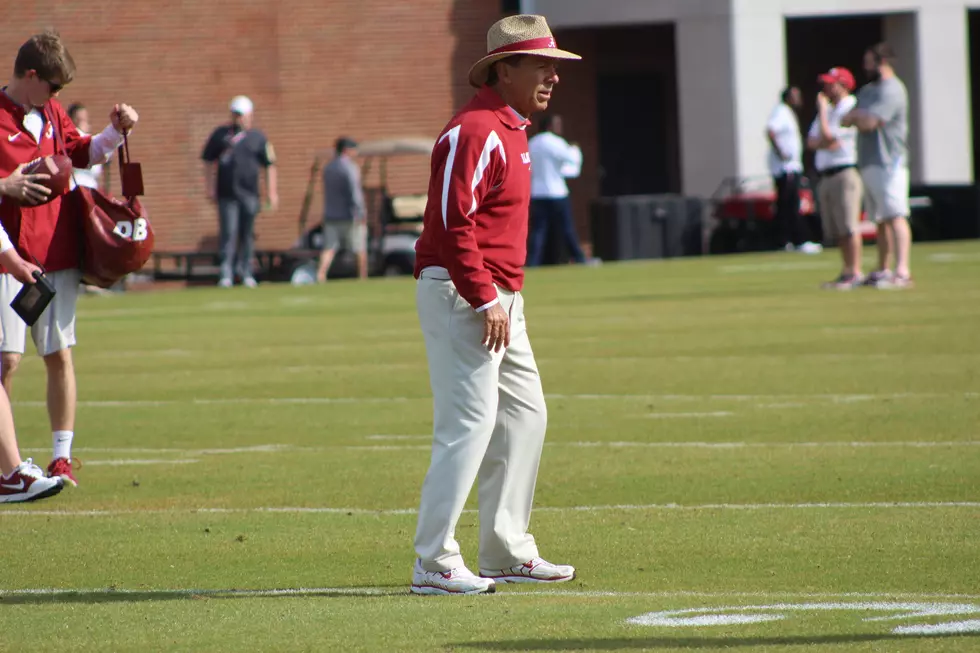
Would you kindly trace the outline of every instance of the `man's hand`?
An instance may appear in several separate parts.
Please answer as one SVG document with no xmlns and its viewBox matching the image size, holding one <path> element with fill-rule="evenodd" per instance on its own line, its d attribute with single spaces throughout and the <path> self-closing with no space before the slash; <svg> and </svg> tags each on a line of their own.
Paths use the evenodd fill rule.
<svg viewBox="0 0 980 653">
<path fill-rule="evenodd" d="M 828 96 L 824 92 L 820 92 L 817 96 L 817 107 L 819 112 L 824 113 L 828 108 L 830 104 Z"/>
<path fill-rule="evenodd" d="M 41 271 L 39 267 L 26 261 L 17 253 L 16 249 L 8 249 L 7 251 L 0 253 L 0 262 L 8 273 L 23 284 L 33 284 L 36 282 L 32 273 Z"/>
<path fill-rule="evenodd" d="M 50 175 L 41 173 L 35 174 L 23 174 L 24 164 L 20 164 L 6 179 L 0 179 L 0 195 L 8 196 L 25 204 L 34 205 L 45 201 L 52 191 L 36 182 L 49 179 Z"/>
<path fill-rule="evenodd" d="M 503 348 L 508 347 L 510 342 L 510 327 L 508 315 L 501 305 L 498 303 L 483 312 L 485 322 L 482 342 L 490 351 L 498 352 Z"/>
<path fill-rule="evenodd" d="M 278 210 L 279 204 L 279 197 L 277 193 L 269 194 L 267 203 L 269 210 L 274 212 Z"/>
<path fill-rule="evenodd" d="M 110 115 L 111 124 L 120 134 L 128 134 L 136 124 L 139 118 L 137 113 L 131 106 L 124 104 L 115 104 Z"/>
</svg>

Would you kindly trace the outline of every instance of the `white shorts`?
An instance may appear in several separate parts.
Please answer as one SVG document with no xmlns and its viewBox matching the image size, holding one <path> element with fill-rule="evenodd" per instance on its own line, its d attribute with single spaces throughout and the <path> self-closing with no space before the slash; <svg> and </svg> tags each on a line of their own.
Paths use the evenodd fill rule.
<svg viewBox="0 0 980 653">
<path fill-rule="evenodd" d="M 366 251 L 367 243 L 367 227 L 364 221 L 324 220 L 323 227 L 323 250 L 332 250 L 345 249 L 355 253 L 362 253 Z"/>
<path fill-rule="evenodd" d="M 910 181 L 909 168 L 905 166 L 898 166 L 891 168 L 887 168 L 880 166 L 870 166 L 861 169 L 861 174 L 865 189 L 865 206 L 869 219 L 877 223 L 900 217 L 908 217 L 910 212 L 909 205 L 909 185 Z"/>
<path fill-rule="evenodd" d="M 77 299 L 79 292 L 80 270 L 63 270 L 47 273 L 48 278 L 57 292 L 51 302 L 31 329 L 33 341 L 39 355 L 43 357 L 76 345 L 75 328 Z M 25 354 L 27 325 L 19 315 L 9 305 L 23 286 L 10 274 L 0 274 L 0 326 L 2 326 L 2 342 L 0 352 Z"/>
</svg>

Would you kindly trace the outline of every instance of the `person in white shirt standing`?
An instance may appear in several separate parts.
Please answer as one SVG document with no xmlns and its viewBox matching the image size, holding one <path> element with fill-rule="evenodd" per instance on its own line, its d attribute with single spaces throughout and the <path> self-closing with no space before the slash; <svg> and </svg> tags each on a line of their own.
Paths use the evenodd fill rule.
<svg viewBox="0 0 980 653">
<path fill-rule="evenodd" d="M 800 214 L 800 188 L 803 170 L 802 157 L 803 149 L 802 138 L 796 111 L 802 107 L 802 96 L 798 87 L 789 87 L 782 93 L 781 101 L 771 113 L 767 123 L 767 136 L 770 143 L 769 169 L 776 186 L 776 220 L 780 241 L 788 251 L 798 250 L 805 253 L 816 253 L 822 250 L 819 244 L 811 242 L 806 238 L 806 230 Z"/>
<path fill-rule="evenodd" d="M 856 106 L 857 100 L 852 93 L 856 86 L 854 75 L 846 68 L 836 67 L 817 77 L 824 87 L 817 99 L 818 114 L 808 131 L 807 146 L 815 152 L 815 166 L 819 175 L 818 200 L 825 238 L 836 242 L 840 248 L 843 260 L 843 270 L 835 280 L 824 284 L 825 289 L 848 290 L 861 285 L 863 281 L 861 270 L 862 243 L 859 226 L 863 195 L 863 183 L 857 168 L 857 129 L 853 127 L 841 127 L 841 119 Z"/>
<path fill-rule="evenodd" d="M 94 189 L 101 189 L 103 170 L 102 164 L 96 164 L 88 168 L 73 168 L 73 188 L 75 183 L 81 186 Z M 91 130 L 88 111 L 86 107 L 80 103 L 74 103 L 68 107 L 68 115 L 82 136 L 89 135 Z"/>
<path fill-rule="evenodd" d="M 542 118 L 537 135 L 529 139 L 528 146 L 531 162 L 531 233 L 526 266 L 533 267 L 541 264 L 545 247 L 553 228 L 560 230 L 573 261 L 581 264 L 587 261 L 579 244 L 573 220 L 568 188 L 565 179 L 576 177 L 581 173 L 582 153 L 580 147 L 568 143 L 562 136 L 562 120 L 560 115 L 550 115 Z"/>
</svg>

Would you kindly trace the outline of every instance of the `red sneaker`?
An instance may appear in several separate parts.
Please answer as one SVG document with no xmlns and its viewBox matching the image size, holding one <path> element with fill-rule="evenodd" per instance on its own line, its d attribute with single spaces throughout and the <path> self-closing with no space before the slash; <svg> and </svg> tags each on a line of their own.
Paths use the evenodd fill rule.
<svg viewBox="0 0 980 653">
<path fill-rule="evenodd" d="M 42 471 L 38 466 L 34 465 L 31 459 L 27 459 L 7 477 L 0 477 L 0 503 L 12 503 L 33 501 L 56 495 L 64 488 L 64 482 L 60 477 L 50 478 L 44 476 Z"/>
<path fill-rule="evenodd" d="M 78 483 L 73 474 L 73 462 L 78 462 L 68 458 L 56 458 L 50 463 L 47 469 L 47 473 L 48 477 L 61 477 L 65 482 L 77 487 Z"/>
</svg>

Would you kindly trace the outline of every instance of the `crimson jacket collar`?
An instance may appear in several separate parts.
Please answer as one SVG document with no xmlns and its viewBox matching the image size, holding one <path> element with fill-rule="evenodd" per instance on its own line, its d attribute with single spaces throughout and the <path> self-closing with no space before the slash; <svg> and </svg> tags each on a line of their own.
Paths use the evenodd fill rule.
<svg viewBox="0 0 980 653">
<path fill-rule="evenodd" d="M 492 110 L 503 124 L 512 129 L 518 129 L 523 130 L 531 124 L 530 121 L 519 116 L 516 111 L 511 108 L 494 89 L 488 86 L 484 86 L 478 92 L 476 98 L 479 104 L 483 107 Z"/>
</svg>

